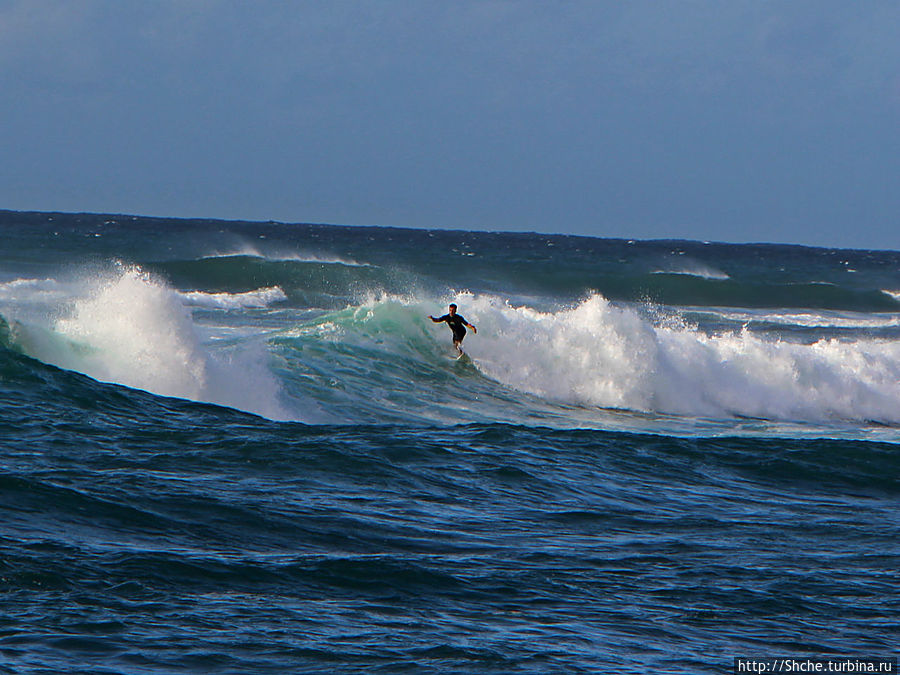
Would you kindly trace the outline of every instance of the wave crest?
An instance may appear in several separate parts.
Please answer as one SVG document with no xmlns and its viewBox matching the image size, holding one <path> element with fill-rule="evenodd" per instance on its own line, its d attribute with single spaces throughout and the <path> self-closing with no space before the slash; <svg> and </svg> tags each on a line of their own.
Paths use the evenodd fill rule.
<svg viewBox="0 0 900 675">
<path fill-rule="evenodd" d="M 241 293 L 211 293 L 199 291 L 178 292 L 179 296 L 185 304 L 205 308 L 220 309 L 263 308 L 275 303 L 286 301 L 288 297 L 278 285 Z"/>
<path fill-rule="evenodd" d="M 279 402 L 279 385 L 265 366 L 267 354 L 264 348 L 244 345 L 242 349 L 215 353 L 202 342 L 179 294 L 164 282 L 133 266 L 118 265 L 114 273 L 96 275 L 81 282 L 75 295 L 58 310 L 59 317 L 45 324 L 23 322 L 17 323 L 16 344 L 28 355 L 50 364 L 83 373 L 101 381 L 116 383 L 162 395 L 225 405 L 276 419 L 290 418 Z"/>
<path fill-rule="evenodd" d="M 554 312 L 541 312 L 525 307 L 513 307 L 495 298 L 483 297 L 457 301 L 469 320 L 479 324 L 478 338 L 467 341 L 469 350 L 479 369 L 491 378 L 526 392 L 565 403 L 671 414 L 710 417 L 755 417 L 776 420 L 834 421 L 844 419 L 900 424 L 900 346 L 895 341 L 822 339 L 812 344 L 768 340 L 746 331 L 711 336 L 677 321 L 656 325 L 633 308 L 615 305 L 595 294 L 574 307 Z"/>
</svg>

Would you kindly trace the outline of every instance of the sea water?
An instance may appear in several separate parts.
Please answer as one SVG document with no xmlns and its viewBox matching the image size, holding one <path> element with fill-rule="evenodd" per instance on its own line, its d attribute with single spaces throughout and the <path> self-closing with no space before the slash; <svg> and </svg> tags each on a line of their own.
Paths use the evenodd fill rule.
<svg viewBox="0 0 900 675">
<path fill-rule="evenodd" d="M 567 236 L 0 212 L 0 672 L 194 673 L 379 672 L 729 672 L 735 657 L 893 656 L 898 633 L 896 571 L 900 562 L 900 253 L 679 241 L 630 241 Z M 456 360 L 449 329 L 428 320 L 452 302 L 477 330 L 463 342 L 468 358 Z"/>
</svg>

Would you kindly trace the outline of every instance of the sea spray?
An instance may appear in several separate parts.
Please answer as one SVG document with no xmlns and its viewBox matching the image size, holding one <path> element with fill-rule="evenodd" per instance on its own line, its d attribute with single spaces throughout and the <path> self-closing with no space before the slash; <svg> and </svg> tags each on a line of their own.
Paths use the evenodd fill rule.
<svg viewBox="0 0 900 675">
<path fill-rule="evenodd" d="M 657 358 L 658 347 L 652 327 L 634 312 L 613 306 L 598 294 L 573 307 L 547 313 L 524 306 L 513 306 L 496 297 L 472 297 L 458 301 L 466 310 L 466 317 L 481 327 L 477 338 L 470 339 L 467 348 L 480 370 L 490 377 L 517 389 L 568 404 L 646 410 L 653 406 L 652 375 Z"/>
<path fill-rule="evenodd" d="M 263 348 L 244 345 L 240 351 L 215 353 L 201 341 L 190 315 L 178 294 L 168 284 L 134 266 L 117 264 L 112 271 L 92 274 L 73 286 L 76 291 L 66 305 L 58 308 L 58 317 L 47 326 L 23 324 L 18 339 L 25 353 L 48 363 L 86 374 L 100 381 L 113 382 L 163 395 L 226 405 L 276 419 L 297 418 L 285 410 L 279 401 L 279 385 L 266 367 L 267 354 Z"/>
<path fill-rule="evenodd" d="M 467 348 L 478 368 L 488 377 L 526 392 L 568 404 L 706 417 L 758 417 L 777 420 L 900 422 L 900 344 L 890 340 L 865 339 L 853 340 L 823 339 L 810 344 L 768 339 L 743 331 L 710 335 L 680 321 L 652 322 L 635 307 L 616 306 L 597 294 L 575 306 L 545 313 L 523 306 L 513 306 L 498 297 L 465 295 L 457 300 L 469 319 L 480 326 L 478 337 L 467 341 Z"/>
</svg>

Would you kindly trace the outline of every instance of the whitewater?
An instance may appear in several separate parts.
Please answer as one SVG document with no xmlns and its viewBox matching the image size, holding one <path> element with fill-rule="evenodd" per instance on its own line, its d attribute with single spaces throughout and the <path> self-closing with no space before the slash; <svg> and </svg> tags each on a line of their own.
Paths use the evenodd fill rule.
<svg viewBox="0 0 900 675">
<path fill-rule="evenodd" d="M 0 630 L 0 672 L 69 672 L 85 665 L 97 672 L 461 672 L 723 672 L 735 657 L 773 650 L 780 655 L 889 654 L 893 644 L 900 434 L 900 252 L 679 241 L 633 241 L 554 235 L 147 218 L 135 216 L 0 212 L 0 509 L 0 581 L 7 593 Z M 430 322 L 453 302 L 473 325 L 458 360 L 447 327 Z"/>
</svg>

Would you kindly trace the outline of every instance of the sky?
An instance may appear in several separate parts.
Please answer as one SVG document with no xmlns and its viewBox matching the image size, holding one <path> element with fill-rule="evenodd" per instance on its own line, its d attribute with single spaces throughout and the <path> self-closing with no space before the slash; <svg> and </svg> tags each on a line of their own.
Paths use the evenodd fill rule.
<svg viewBox="0 0 900 675">
<path fill-rule="evenodd" d="M 900 3 L 890 0 L 567 1 L 295 0 L 0 0 L 0 208 L 11 209 L 482 230 L 530 231 L 641 239 L 674 238 L 739 242 L 757 241 L 900 250 Z"/>
</svg>

